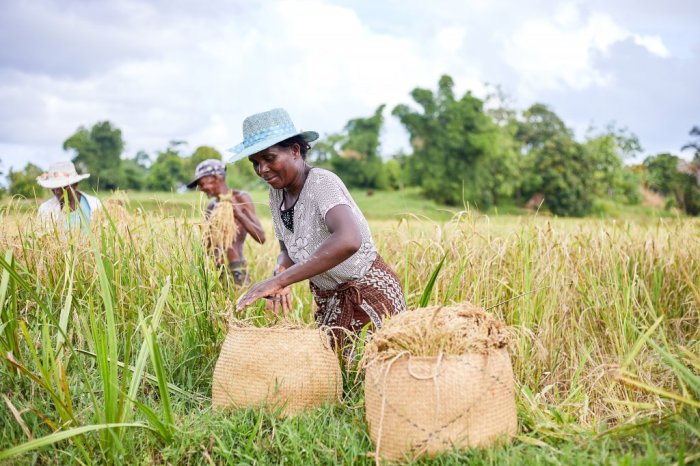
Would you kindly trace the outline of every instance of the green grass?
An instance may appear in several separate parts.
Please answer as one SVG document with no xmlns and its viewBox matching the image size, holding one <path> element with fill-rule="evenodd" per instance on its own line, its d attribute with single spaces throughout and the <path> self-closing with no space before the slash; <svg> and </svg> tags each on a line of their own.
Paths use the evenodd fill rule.
<svg viewBox="0 0 700 466">
<path fill-rule="evenodd" d="M 359 400 L 346 401 L 345 405 L 318 409 L 291 419 L 280 420 L 268 413 L 254 410 L 186 415 L 179 420 L 179 429 L 171 443 L 161 450 L 157 441 L 138 442 L 133 456 L 155 462 L 165 461 L 180 464 L 207 464 L 210 458 L 216 464 L 231 462 L 266 464 L 374 464 L 373 446 L 367 435 L 361 406 L 351 406 Z M 457 451 L 444 454 L 436 458 L 420 460 L 417 464 L 510 464 L 514 465 L 529 464 L 672 464 L 694 447 L 691 440 L 694 434 L 680 422 L 665 421 L 654 425 L 646 425 L 631 429 L 623 434 L 581 435 L 574 440 L 551 440 L 547 442 L 525 435 L 511 444 L 497 446 L 484 450 Z M 152 440 L 152 437 L 140 436 L 139 439 Z"/>
<path fill-rule="evenodd" d="M 416 217 L 442 222 L 450 220 L 456 213 L 466 209 L 475 210 L 473 206 L 444 206 L 422 197 L 418 188 L 408 188 L 396 191 L 375 191 L 370 195 L 364 190 L 351 190 L 351 194 L 365 215 L 370 220 L 389 220 Z M 169 192 L 128 192 L 130 202 L 129 210 L 141 209 L 146 212 L 158 212 L 165 215 L 183 217 L 198 217 L 207 200 L 204 195 L 196 191 L 188 191 L 183 193 Z M 666 210 L 637 205 L 625 205 L 604 199 L 597 199 L 590 217 L 595 218 L 632 220 L 641 222 L 657 218 L 672 218 L 677 215 Z M 543 209 L 538 212 L 533 212 L 516 205 L 511 201 L 505 201 L 498 205 L 488 209 L 483 213 L 490 216 L 500 216 L 513 217 L 537 215 L 547 217 L 551 216 Z M 14 200 L 7 198 L 0 201 L 0 211 L 10 205 L 13 212 L 32 212 L 43 199 L 35 200 Z M 256 205 L 259 215 L 264 218 L 269 218 L 268 195 L 267 189 L 257 188 L 248 191 Z M 103 199 L 109 197 L 111 193 L 102 192 L 97 195 Z"/>
<path fill-rule="evenodd" d="M 37 236 L 30 202 L 0 210 L 0 464 L 170 463 L 175 464 L 371 464 L 373 448 L 364 420 L 362 380 L 348 373 L 343 404 L 317 409 L 292 419 L 278 419 L 263 410 L 212 412 L 210 398 L 213 369 L 239 290 L 221 280 L 202 247 L 198 227 L 203 199 L 196 193 L 131 195 L 132 218 L 122 235 L 111 229 L 89 236 Z M 380 252 L 402 279 L 409 306 L 474 302 L 489 308 L 509 325 L 513 334 L 511 353 L 516 378 L 519 434 L 512 444 L 477 450 L 445 453 L 432 462 L 443 464 L 678 464 L 700 462 L 700 242 L 700 223 L 696 219 L 640 217 L 621 219 L 556 219 L 545 216 L 482 215 L 462 212 L 447 223 L 434 205 L 415 201 L 412 193 L 357 194 L 357 201 L 366 212 Z M 249 242 L 245 245 L 254 281 L 270 276 L 278 249 L 274 241 L 262 246 Z M 295 318 L 311 322 L 311 297 L 306 285 L 294 286 Z M 254 192 L 268 237 L 273 237 L 264 192 Z M 267 325 L 275 320 L 257 304 L 242 315 Z M 444 256 L 439 274 L 433 274 Z"/>
<path fill-rule="evenodd" d="M 417 189 L 409 189 L 401 191 L 377 191 L 370 195 L 364 190 L 352 190 L 351 194 L 365 214 L 369 220 L 386 220 L 414 216 L 423 217 L 441 221 L 449 220 L 459 209 L 441 206 L 432 201 L 422 198 Z M 196 191 L 189 191 L 184 193 L 166 192 L 132 192 L 128 194 L 130 201 L 129 210 L 133 211 L 140 209 L 146 212 L 157 212 L 166 216 L 189 217 L 199 217 L 203 206 L 207 203 L 206 196 Z M 15 212 L 32 212 L 43 199 L 37 200 L 11 199 L 0 200 L 0 210 L 5 206 Z M 259 216 L 263 218 L 269 218 L 268 191 L 263 189 L 248 191 L 256 205 Z M 98 197 L 103 199 L 109 197 L 111 193 L 99 193 Z"/>
<path fill-rule="evenodd" d="M 441 206 L 432 201 L 423 199 L 417 190 L 410 189 L 402 191 L 377 191 L 368 196 L 365 190 L 354 190 L 350 193 L 369 220 L 388 220 L 411 216 L 418 216 L 442 221 L 450 219 L 458 209 Z M 132 207 L 140 207 L 147 211 L 164 211 L 170 214 L 183 216 L 198 215 L 200 205 L 206 204 L 206 198 L 200 193 L 192 191 L 185 193 L 133 193 L 129 196 L 132 202 Z M 261 217 L 269 219 L 268 194 L 267 190 L 254 190 L 249 192 Z"/>
</svg>

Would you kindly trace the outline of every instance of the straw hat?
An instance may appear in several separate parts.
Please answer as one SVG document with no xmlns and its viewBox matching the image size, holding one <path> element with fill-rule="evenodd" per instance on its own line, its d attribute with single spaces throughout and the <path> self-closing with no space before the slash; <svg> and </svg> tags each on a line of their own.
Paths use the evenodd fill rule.
<svg viewBox="0 0 700 466">
<path fill-rule="evenodd" d="M 49 170 L 36 178 L 36 179 L 40 186 L 50 189 L 59 188 L 69 186 L 89 177 L 91 174 L 78 174 L 73 163 L 68 161 L 62 161 L 50 165 Z"/>
<path fill-rule="evenodd" d="M 303 132 L 296 129 L 288 113 L 282 108 L 278 108 L 255 114 L 246 118 L 243 123 L 243 134 L 244 138 L 243 142 L 228 150 L 234 154 L 228 161 L 232 163 L 256 153 L 294 136 L 300 135 L 308 142 L 318 139 L 319 135 L 316 131 L 309 131 Z"/>
</svg>

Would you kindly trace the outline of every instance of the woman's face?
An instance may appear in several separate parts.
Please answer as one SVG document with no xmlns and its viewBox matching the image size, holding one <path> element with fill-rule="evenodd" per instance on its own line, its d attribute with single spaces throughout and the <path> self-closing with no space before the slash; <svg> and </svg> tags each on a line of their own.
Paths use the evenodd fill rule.
<svg viewBox="0 0 700 466">
<path fill-rule="evenodd" d="M 298 145 L 294 145 L 290 147 L 273 146 L 250 156 L 249 160 L 253 163 L 253 167 L 257 175 L 269 184 L 273 189 L 281 189 L 290 185 L 294 180 L 303 164 L 300 164 L 301 156 Z"/>
</svg>

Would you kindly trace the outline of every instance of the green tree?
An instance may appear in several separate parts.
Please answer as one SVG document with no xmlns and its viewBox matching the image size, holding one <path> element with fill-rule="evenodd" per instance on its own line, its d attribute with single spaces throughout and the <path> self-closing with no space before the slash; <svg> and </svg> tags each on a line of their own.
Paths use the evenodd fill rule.
<svg viewBox="0 0 700 466">
<path fill-rule="evenodd" d="M 144 189 L 146 183 L 146 179 L 148 175 L 148 170 L 141 165 L 134 159 L 126 159 L 121 162 L 120 172 L 121 170 L 120 178 L 121 182 L 120 187 L 123 189 L 136 190 L 140 190 Z"/>
<path fill-rule="evenodd" d="M 421 187 L 425 195 L 439 202 L 454 205 L 467 201 L 474 202 L 480 207 L 487 207 L 496 202 L 498 192 L 512 192 L 512 149 L 507 137 L 485 112 L 483 102 L 468 92 L 460 99 L 456 99 L 453 91 L 454 83 L 451 77 L 445 75 L 439 80 L 437 93 L 418 87 L 411 92 L 412 99 L 422 108 L 418 112 L 403 104 L 394 108 L 392 114 L 400 119 L 410 136 L 413 153 L 407 160 L 408 179 Z M 496 179 L 504 184 L 495 190 Z"/>
<path fill-rule="evenodd" d="M 227 165 L 226 181 L 229 186 L 235 189 L 243 189 L 266 188 L 267 184 L 256 174 L 252 164 L 247 160 L 243 160 L 236 163 Z"/>
<path fill-rule="evenodd" d="M 222 156 L 220 152 L 214 148 L 207 146 L 199 146 L 186 161 L 186 171 L 191 175 L 193 175 L 197 165 L 203 161 L 209 159 L 213 159 L 222 160 Z"/>
<path fill-rule="evenodd" d="M 108 189 L 117 189 L 121 183 L 121 156 L 124 146 L 121 131 L 108 121 L 95 123 L 90 129 L 81 127 L 63 143 L 64 150 L 72 150 L 75 154 L 72 160 L 81 172 L 91 174 L 89 181 L 93 188 Z"/>
<path fill-rule="evenodd" d="M 694 137 L 695 140 L 684 145 L 680 150 L 684 151 L 689 149 L 693 151 L 693 159 L 689 162 L 684 164 L 683 171 L 694 176 L 700 185 L 700 127 L 694 125 L 689 134 Z"/>
<path fill-rule="evenodd" d="M 574 141 L 573 131 L 568 128 L 560 117 L 544 104 L 536 103 L 524 111 L 521 118 L 518 122 L 514 137 L 519 144 L 522 155 L 521 166 L 522 176 L 519 190 L 522 200 L 528 199 L 536 193 L 542 193 L 544 197 L 544 204 L 554 214 L 564 216 L 582 216 L 591 212 L 595 195 L 606 191 L 611 187 L 626 186 L 633 180 L 624 175 L 620 149 L 622 143 L 617 140 L 617 136 L 607 133 L 596 139 L 592 138 L 586 146 Z M 632 191 L 620 188 L 621 192 Z"/>
<path fill-rule="evenodd" d="M 539 175 L 541 182 L 540 192 L 544 193 L 544 203 L 553 214 L 564 216 L 584 216 L 591 212 L 593 203 L 594 183 L 589 174 L 593 172 L 591 162 L 583 147 L 565 134 L 559 134 L 543 142 L 541 146 L 533 150 L 534 169 Z"/>
<path fill-rule="evenodd" d="M 624 160 L 633 156 L 641 151 L 641 147 L 636 136 L 624 129 L 618 130 L 611 126 L 604 132 L 595 135 L 592 129 L 583 145 L 590 163 L 592 171 L 590 175 L 592 179 L 594 192 L 597 196 L 615 199 L 619 202 L 634 204 L 641 201 L 641 195 L 639 191 L 640 179 L 624 166 Z"/>
<path fill-rule="evenodd" d="M 330 165 L 333 171 L 340 176 L 348 186 L 353 187 L 385 189 L 388 184 L 384 168 L 383 161 L 379 152 L 380 142 L 380 134 L 384 119 L 383 114 L 385 105 L 380 105 L 371 117 L 352 119 L 346 124 L 342 138 L 335 137 L 326 143 L 321 145 L 321 149 L 328 152 L 316 151 L 320 155 L 330 154 Z M 340 151 L 335 150 L 335 144 L 340 144 Z"/>
<path fill-rule="evenodd" d="M 147 169 L 151 166 L 152 162 L 148 153 L 142 150 L 138 151 L 133 160 L 140 166 L 146 169 Z"/>
<path fill-rule="evenodd" d="M 386 175 L 387 183 L 387 187 L 395 190 L 403 188 L 404 184 L 403 170 L 399 161 L 395 158 L 391 158 L 384 163 L 384 171 Z"/>
<path fill-rule="evenodd" d="M 680 160 L 677 156 L 667 153 L 663 153 L 646 158 L 643 163 L 645 170 L 645 183 L 648 188 L 663 195 L 671 195 L 676 196 L 678 192 L 679 182 L 679 174 L 677 168 Z"/>
<path fill-rule="evenodd" d="M 333 170 L 331 162 L 332 159 L 340 157 L 340 145 L 346 140 L 346 135 L 341 133 L 333 133 L 315 142 L 308 155 L 309 161 L 311 161 L 315 166 L 328 169 Z"/>
<path fill-rule="evenodd" d="M 170 191 L 179 189 L 188 180 L 188 176 L 193 175 L 187 173 L 185 160 L 173 149 L 171 147 L 159 153 L 155 161 L 150 168 L 146 181 L 146 188 L 153 191 Z"/>
<path fill-rule="evenodd" d="M 700 189 L 695 173 L 678 170 L 688 163 L 673 154 L 663 153 L 645 159 L 644 164 L 646 173 L 645 182 L 648 188 L 665 195 L 670 196 L 675 200 L 676 205 L 690 215 L 700 215 Z"/>
<path fill-rule="evenodd" d="M 628 166 L 625 166 L 621 173 L 615 188 L 619 196 L 627 203 L 633 205 L 641 203 L 642 199 L 642 195 L 640 190 L 642 182 L 642 178 L 635 170 Z"/>
<path fill-rule="evenodd" d="M 526 109 L 522 114 L 522 119 L 517 124 L 516 139 L 522 143 L 526 152 L 543 147 L 549 141 L 555 138 L 561 137 L 565 137 L 573 140 L 573 133 L 558 116 L 547 106 L 541 103 L 537 103 Z"/>
<path fill-rule="evenodd" d="M 693 151 L 693 157 L 695 161 L 700 161 L 700 126 L 693 126 L 689 133 L 689 135 L 694 137 L 694 140 L 689 142 L 682 147 L 681 150 L 687 150 L 689 149 Z"/>
<path fill-rule="evenodd" d="M 521 113 L 521 118 L 516 121 L 515 126 L 514 137 L 519 147 L 522 157 L 520 161 L 521 171 L 520 183 L 517 189 L 517 199 L 524 203 L 537 193 L 543 193 L 543 180 L 542 175 L 536 168 L 536 164 L 542 165 L 537 153 L 547 141 L 555 137 L 559 137 L 573 140 L 573 134 L 559 117 L 547 105 L 540 103 L 536 103 Z"/>
<path fill-rule="evenodd" d="M 42 191 L 45 189 L 38 185 L 36 178 L 42 174 L 43 170 L 34 164 L 28 163 L 22 171 L 13 171 L 11 168 L 8 175 L 9 185 L 9 191 L 11 195 L 16 195 L 31 198 L 42 197 L 45 193 Z"/>
</svg>

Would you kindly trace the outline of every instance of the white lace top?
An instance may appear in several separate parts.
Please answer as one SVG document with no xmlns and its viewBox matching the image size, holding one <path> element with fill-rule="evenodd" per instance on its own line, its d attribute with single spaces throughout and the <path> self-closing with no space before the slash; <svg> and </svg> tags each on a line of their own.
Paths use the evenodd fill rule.
<svg viewBox="0 0 700 466">
<path fill-rule="evenodd" d="M 311 255 L 330 235 L 325 219 L 326 214 L 332 207 L 343 204 L 349 206 L 361 233 L 362 241 L 361 248 L 349 258 L 331 269 L 310 279 L 318 287 L 326 290 L 335 288 L 339 284 L 363 277 L 376 258 L 377 252 L 366 220 L 345 186 L 338 176 L 327 170 L 319 168 L 312 168 L 293 208 L 293 232 L 283 224 L 280 210 L 283 199 L 283 190 L 270 189 L 269 194 L 270 208 L 276 237 L 284 243 L 290 257 L 295 264 L 305 262 Z"/>
</svg>

